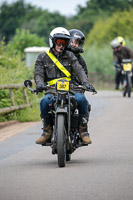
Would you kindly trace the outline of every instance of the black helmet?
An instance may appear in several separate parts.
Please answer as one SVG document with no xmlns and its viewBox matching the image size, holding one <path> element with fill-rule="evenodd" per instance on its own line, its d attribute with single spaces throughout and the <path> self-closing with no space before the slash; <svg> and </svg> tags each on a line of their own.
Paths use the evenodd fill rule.
<svg viewBox="0 0 133 200">
<path fill-rule="evenodd" d="M 79 53 L 83 53 L 84 52 L 83 47 L 85 39 L 85 36 L 84 35 L 80 30 L 76 29 L 72 29 L 70 30 L 69 31 L 70 35 L 70 39 L 69 46 L 68 46 L 70 50 L 74 51 L 73 52 L 78 54 Z M 71 42 L 76 42 L 74 41 L 78 41 L 78 47 L 73 47 L 71 44 Z"/>
</svg>

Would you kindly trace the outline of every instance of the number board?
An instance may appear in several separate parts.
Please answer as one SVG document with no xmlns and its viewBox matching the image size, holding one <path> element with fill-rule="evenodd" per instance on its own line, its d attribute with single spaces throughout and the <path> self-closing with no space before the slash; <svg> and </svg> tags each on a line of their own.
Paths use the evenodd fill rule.
<svg viewBox="0 0 133 200">
<path fill-rule="evenodd" d="M 69 91 L 69 82 L 67 81 L 58 81 L 57 84 L 57 90 L 62 91 Z"/>
</svg>

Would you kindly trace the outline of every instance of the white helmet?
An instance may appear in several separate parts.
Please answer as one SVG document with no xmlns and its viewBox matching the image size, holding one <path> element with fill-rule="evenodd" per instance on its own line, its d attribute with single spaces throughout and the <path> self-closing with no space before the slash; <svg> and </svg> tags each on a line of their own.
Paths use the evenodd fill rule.
<svg viewBox="0 0 133 200">
<path fill-rule="evenodd" d="M 112 48 L 116 48 L 120 46 L 121 46 L 119 41 L 117 40 L 119 39 L 116 39 L 112 40 L 110 44 Z"/>
<path fill-rule="evenodd" d="M 55 44 L 57 38 L 60 39 L 58 38 L 68 40 L 68 44 L 70 39 L 70 34 L 68 30 L 62 27 L 58 27 L 54 29 L 53 29 L 50 34 L 49 37 L 49 42 L 50 48 L 52 48 L 56 45 Z"/>
</svg>

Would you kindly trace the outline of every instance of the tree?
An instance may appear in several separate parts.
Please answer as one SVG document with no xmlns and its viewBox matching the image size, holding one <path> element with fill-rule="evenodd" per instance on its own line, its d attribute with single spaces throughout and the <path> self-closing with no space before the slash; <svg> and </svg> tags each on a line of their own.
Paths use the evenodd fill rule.
<svg viewBox="0 0 133 200">
<path fill-rule="evenodd" d="M 9 43 L 8 48 L 17 53 L 24 54 L 24 50 L 26 47 L 37 46 L 46 46 L 46 43 L 44 42 L 44 38 L 41 38 L 39 37 L 35 34 L 31 34 L 29 30 L 26 30 L 22 29 L 24 30 L 17 29 L 16 32 L 15 37 L 14 35 L 13 40 Z"/>
<path fill-rule="evenodd" d="M 48 44 L 49 39 L 49 35 L 52 30 L 53 29 L 57 27 L 63 27 L 61 26 L 65 27 L 66 25 L 66 17 L 65 17 L 61 15 L 57 12 L 55 12 L 51 13 L 46 10 L 42 11 L 41 9 L 40 15 L 39 13 L 37 18 L 36 15 L 31 18 L 30 18 L 28 14 L 26 18 L 29 18 L 29 20 L 25 20 L 25 22 L 22 27 L 30 29 L 31 34 L 32 33 L 36 33 L 36 34 L 41 37 L 45 37 L 45 40 L 48 46 L 49 42 Z"/>
<path fill-rule="evenodd" d="M 132 41 L 133 41 L 132 35 L 133 29 L 133 17 L 132 19 L 133 8 L 132 8 L 128 11 L 121 11 L 114 13 L 112 17 L 110 17 L 103 21 L 104 20 L 98 20 L 95 24 L 93 28 L 87 36 L 86 41 L 86 49 L 89 44 L 97 43 L 98 45 L 102 45 L 110 42 L 111 40 L 119 35 Z"/>
<path fill-rule="evenodd" d="M 24 0 L 18 0 L 18 1 L 13 3 L 10 5 L 9 5 L 5 2 L 1 5 L 0 10 L 0 40 L 4 37 L 5 37 L 5 41 L 7 42 L 12 38 L 15 33 L 16 28 L 20 27 L 23 22 L 24 18 L 24 17 L 28 11 L 29 12 L 32 8 L 33 7 L 28 4 L 24 4 Z"/>
<path fill-rule="evenodd" d="M 77 28 L 83 31 L 85 35 L 87 35 L 93 27 L 96 21 L 100 19 L 104 20 L 109 17 L 117 11 L 121 11 L 128 10 L 132 7 L 133 7 L 133 0 L 88 0 L 85 7 L 81 6 L 78 6 L 77 13 L 75 16 L 69 19 L 68 20 L 68 27 L 71 28 L 72 28 L 73 23 L 76 26 L 73 28 Z"/>
<path fill-rule="evenodd" d="M 30 30 L 31 33 L 35 33 L 39 36 L 41 37 L 45 37 L 48 45 L 48 39 L 50 31 L 54 28 L 58 26 L 62 26 L 65 27 L 66 25 L 66 17 L 61 15 L 57 12 L 50 13 L 48 10 L 44 10 L 40 8 L 35 7 L 25 3 L 24 0 L 19 0 L 9 5 L 5 2 L 1 5 L 0 10 L 0 39 L 1 41 L 4 36 L 5 38 L 6 43 L 12 39 L 15 33 L 16 29 L 17 28 L 22 29 L 26 29 Z"/>
</svg>

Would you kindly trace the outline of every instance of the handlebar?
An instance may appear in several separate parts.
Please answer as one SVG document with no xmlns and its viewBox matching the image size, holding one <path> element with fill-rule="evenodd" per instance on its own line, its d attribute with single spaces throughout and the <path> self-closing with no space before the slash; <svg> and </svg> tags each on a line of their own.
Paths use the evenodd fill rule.
<svg viewBox="0 0 133 200">
<path fill-rule="evenodd" d="M 97 92 L 96 90 L 91 90 L 86 88 L 85 86 L 81 85 L 76 86 L 72 84 L 70 87 L 72 88 L 70 89 L 76 89 L 86 91 L 93 92 L 93 95 L 98 93 Z"/>
<path fill-rule="evenodd" d="M 75 89 L 85 91 L 93 92 L 93 95 L 98 93 L 97 92 L 96 90 L 92 91 L 92 90 L 86 88 L 85 86 L 81 85 L 76 86 L 72 84 L 70 86 L 71 89 Z M 27 85 L 29 84 L 25 85 L 31 92 L 31 93 L 35 93 L 38 94 L 39 91 L 37 89 L 33 89 L 32 90 L 31 85 Z M 50 86 L 48 85 L 43 87 L 43 91 L 47 91 L 49 89 L 53 89 L 57 88 L 54 86 Z"/>
<path fill-rule="evenodd" d="M 127 63 L 133 63 L 133 59 L 122 59 L 122 64 Z"/>
</svg>

